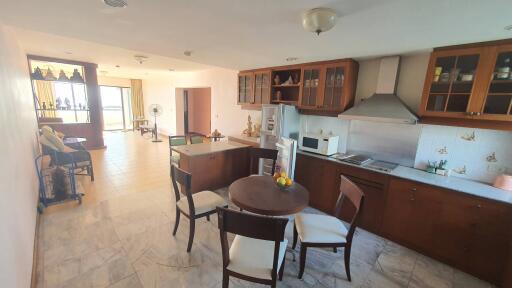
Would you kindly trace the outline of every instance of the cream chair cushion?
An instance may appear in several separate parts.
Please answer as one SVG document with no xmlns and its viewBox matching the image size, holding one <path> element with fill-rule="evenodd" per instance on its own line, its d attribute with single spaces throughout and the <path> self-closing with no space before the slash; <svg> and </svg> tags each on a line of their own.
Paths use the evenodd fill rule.
<svg viewBox="0 0 512 288">
<path fill-rule="evenodd" d="M 46 138 L 46 140 L 53 144 L 57 151 L 62 152 L 67 152 L 66 147 L 61 139 L 55 135 L 51 129 L 41 129 L 42 133 L 42 138 Z"/>
<path fill-rule="evenodd" d="M 49 148 L 53 150 L 58 151 L 57 147 L 55 147 L 53 143 L 48 140 L 44 135 L 41 135 L 39 138 L 39 142 L 43 145 L 48 147 Z"/>
<path fill-rule="evenodd" d="M 308 214 L 300 213 L 295 216 L 295 223 L 301 242 L 310 243 L 342 243 L 346 242 L 346 237 L 348 233 L 348 230 L 341 220 L 335 217 L 326 215 Z"/>
<path fill-rule="evenodd" d="M 236 273 L 257 278 L 270 280 L 273 266 L 273 261 L 275 245 L 273 241 L 269 241 L 250 238 L 238 235 L 236 235 L 233 241 L 229 251 L 230 262 L 226 269 Z M 279 271 L 284 258 L 288 242 L 285 238 L 284 241 L 280 243 L 279 257 L 277 270 Z"/>
<path fill-rule="evenodd" d="M 227 205 L 227 204 L 222 197 L 215 193 L 210 191 L 202 191 L 192 195 L 193 200 L 195 209 L 195 213 L 196 215 L 208 212 L 216 209 L 217 206 L 223 206 Z M 181 211 L 188 215 L 189 213 L 189 207 L 187 197 L 183 196 L 177 203 L 177 205 Z"/>
</svg>

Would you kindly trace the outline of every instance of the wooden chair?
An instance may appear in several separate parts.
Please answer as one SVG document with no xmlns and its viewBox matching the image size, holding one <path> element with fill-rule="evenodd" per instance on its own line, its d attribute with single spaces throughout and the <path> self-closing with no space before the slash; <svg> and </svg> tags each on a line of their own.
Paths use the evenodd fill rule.
<svg viewBox="0 0 512 288">
<path fill-rule="evenodd" d="M 173 163 L 179 166 L 180 155 L 177 152 L 174 156 L 173 154 L 172 147 L 174 146 L 178 146 L 187 145 L 187 139 L 185 135 L 178 135 L 174 136 L 169 136 L 169 140 L 170 158 L 170 164 L 172 165 Z"/>
<path fill-rule="evenodd" d="M 206 138 L 206 136 L 200 133 L 192 132 L 190 134 L 189 132 L 189 137 L 191 145 L 192 144 L 197 144 L 204 143 L 204 141 Z"/>
<path fill-rule="evenodd" d="M 273 149 L 263 148 L 251 147 L 250 150 L 250 174 L 258 174 L 259 168 L 259 160 L 262 159 L 267 160 L 271 160 L 272 164 L 271 169 L 271 175 L 273 175 L 275 171 L 275 167 L 278 153 L 278 150 Z"/>
<path fill-rule="evenodd" d="M 173 233 L 173 237 L 176 233 L 179 225 L 180 215 L 181 214 L 190 219 L 189 242 L 188 240 L 187 252 L 190 252 L 195 234 L 195 220 L 202 217 L 206 217 L 209 222 L 210 218 L 209 215 L 216 213 L 216 206 L 229 207 L 222 197 L 211 191 L 204 191 L 192 194 L 191 191 L 191 183 L 192 175 L 174 165 L 171 165 L 171 177 L 176 199 L 176 218 Z M 182 198 L 179 186 L 183 187 L 185 191 L 185 197 Z"/>
<path fill-rule="evenodd" d="M 288 242 L 284 237 L 285 229 L 288 219 L 248 214 L 218 207 L 217 210 L 223 261 L 223 288 L 229 287 L 229 276 L 257 283 L 268 285 L 272 287 L 276 287 L 277 278 L 282 281 L 285 263 L 285 253 Z M 228 243 L 227 236 L 227 232 L 236 234 L 230 248 Z"/>
<path fill-rule="evenodd" d="M 312 247 L 332 247 L 335 253 L 338 247 L 345 247 L 344 257 L 345 263 L 345 268 L 348 280 L 351 281 L 350 268 L 350 258 L 353 236 L 356 229 L 356 225 L 361 213 L 364 200 L 364 194 L 358 186 L 342 175 L 341 177 L 340 192 L 334 211 L 334 216 L 311 214 L 305 214 L 301 213 L 296 215 L 295 220 L 293 240 L 292 248 L 295 249 L 297 242 L 297 238 L 300 238 L 301 243 L 300 254 L 300 268 L 298 278 L 302 278 L 304 271 L 306 259 L 307 248 Z M 350 201 L 355 210 L 351 220 L 349 229 L 348 230 L 342 221 L 338 219 L 342 205 L 345 200 Z"/>
</svg>

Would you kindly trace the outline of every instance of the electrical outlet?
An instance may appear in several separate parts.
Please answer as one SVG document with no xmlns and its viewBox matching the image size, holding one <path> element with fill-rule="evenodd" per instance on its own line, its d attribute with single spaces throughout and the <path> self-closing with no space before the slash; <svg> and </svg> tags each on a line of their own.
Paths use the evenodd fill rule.
<svg viewBox="0 0 512 288">
<path fill-rule="evenodd" d="M 487 167 L 487 171 L 491 173 L 503 174 L 507 172 L 507 168 L 508 167 L 497 164 L 488 164 Z"/>
</svg>

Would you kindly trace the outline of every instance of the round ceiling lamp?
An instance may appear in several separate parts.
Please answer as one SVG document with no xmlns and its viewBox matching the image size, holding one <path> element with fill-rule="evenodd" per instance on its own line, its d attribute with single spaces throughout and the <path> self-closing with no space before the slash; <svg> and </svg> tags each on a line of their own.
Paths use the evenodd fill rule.
<svg viewBox="0 0 512 288">
<path fill-rule="evenodd" d="M 307 11 L 303 13 L 302 18 L 302 23 L 305 30 L 307 31 L 316 33 L 318 35 L 323 32 L 327 31 L 331 29 L 335 26 L 338 17 L 335 10 L 328 8 L 323 8 L 315 8 Z"/>
</svg>

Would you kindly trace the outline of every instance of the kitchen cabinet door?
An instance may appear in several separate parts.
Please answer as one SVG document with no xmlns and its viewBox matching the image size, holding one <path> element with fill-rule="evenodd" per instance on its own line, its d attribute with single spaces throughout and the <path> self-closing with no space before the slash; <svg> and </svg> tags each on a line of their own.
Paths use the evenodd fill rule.
<svg viewBox="0 0 512 288">
<path fill-rule="evenodd" d="M 270 95 L 271 85 L 270 81 L 271 73 L 270 71 L 261 71 L 259 72 L 254 72 L 254 82 L 255 80 L 254 89 L 254 100 L 252 104 L 258 105 L 265 104 L 270 104 Z"/>
<path fill-rule="evenodd" d="M 254 81 L 254 73 L 252 72 L 242 72 L 244 73 L 239 73 L 238 78 L 238 104 L 249 104 L 254 103 L 254 96 L 253 91 L 254 93 L 253 87 Z"/>
<path fill-rule="evenodd" d="M 420 115 L 441 117 L 460 118 L 471 118 L 475 114 L 473 102 L 478 102 L 480 95 L 477 84 L 486 76 L 483 73 L 486 67 L 482 64 L 486 49 L 484 48 L 467 48 L 442 51 L 438 51 L 432 53 L 425 83 L 422 102 L 420 109 Z"/>
<path fill-rule="evenodd" d="M 488 74 L 491 76 L 487 78 L 489 81 L 484 84 L 487 89 L 483 95 L 480 108 L 475 118 L 480 119 L 491 120 L 512 121 L 512 44 L 507 45 L 501 45 L 493 48 L 489 63 L 492 67 Z"/>
<path fill-rule="evenodd" d="M 299 103 L 301 109 L 306 109 L 311 108 L 315 109 L 318 108 L 322 100 L 322 91 L 323 91 L 321 83 L 323 80 L 323 71 L 322 66 L 307 66 L 302 68 L 302 79 L 300 96 Z"/>
<path fill-rule="evenodd" d="M 431 250 L 432 242 L 435 236 L 434 234 L 437 216 L 441 211 L 442 205 L 442 201 L 438 191 L 428 186 L 406 180 L 396 178 L 392 178 L 389 183 L 389 189 L 387 197 L 387 204 L 384 216 L 383 229 L 384 235 L 388 235 L 392 239 L 396 239 L 417 249 L 424 250 Z"/>
</svg>

